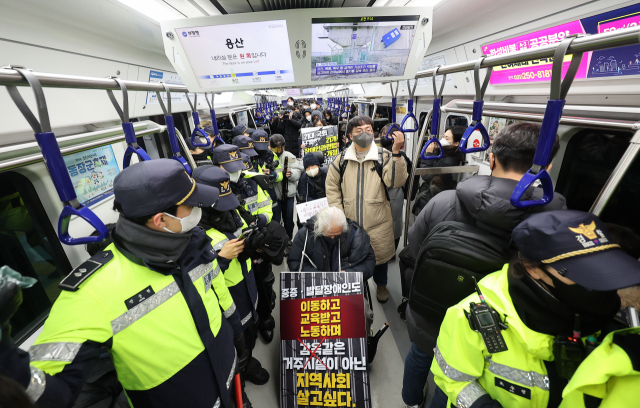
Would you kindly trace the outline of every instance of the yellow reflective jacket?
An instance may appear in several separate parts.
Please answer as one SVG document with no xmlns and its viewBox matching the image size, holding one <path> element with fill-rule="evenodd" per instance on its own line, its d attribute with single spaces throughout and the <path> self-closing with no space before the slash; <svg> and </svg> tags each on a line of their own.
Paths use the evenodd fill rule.
<svg viewBox="0 0 640 408">
<path fill-rule="evenodd" d="M 549 380 L 544 361 L 553 361 L 553 336 L 536 332 L 527 328 L 518 316 L 509 294 L 508 285 L 508 264 L 502 270 L 486 276 L 478 284 L 488 304 L 498 312 L 500 316 L 507 316 L 508 329 L 501 332 L 509 350 L 491 355 L 486 349 L 481 334 L 472 330 L 464 313 L 469 311 L 469 302 L 480 302 L 477 294 L 470 295 L 457 305 L 449 308 L 441 326 L 431 370 L 436 383 L 447 395 L 450 403 L 459 408 L 468 408 L 479 398 L 487 394 L 507 408 L 546 408 L 549 400 Z"/>
<path fill-rule="evenodd" d="M 563 399 L 560 408 L 589 408 L 593 406 L 605 408 L 640 407 L 640 327 L 636 327 L 613 332 L 607 335 L 603 341 L 581 364 L 563 391 Z"/>
<path fill-rule="evenodd" d="M 243 208 L 254 215 L 264 214 L 267 218 L 267 223 L 271 221 L 273 215 L 271 198 L 267 192 L 251 178 L 258 176 L 260 174 L 244 171 L 243 172 L 244 178 L 246 179 L 251 189 L 251 194 L 247 194 L 243 190 L 242 195 L 244 202 Z"/>
<path fill-rule="evenodd" d="M 132 406 L 150 404 L 156 406 L 177 406 L 185 394 L 202 393 L 192 400 L 190 406 L 208 408 L 221 401 L 213 383 L 227 387 L 223 391 L 229 399 L 231 381 L 235 372 L 236 356 L 231 325 L 221 316 L 234 314 L 236 308 L 216 261 L 194 266 L 188 274 L 202 300 L 214 339 L 211 347 L 218 350 L 213 371 L 203 341 L 182 291 L 173 276 L 161 274 L 130 260 L 112 244 L 94 257 L 114 257 L 84 281 L 75 292 L 63 291 L 54 304 L 41 333 L 29 351 L 32 377 L 42 379 L 33 397 L 44 394 L 50 376 L 56 376 L 53 387 L 57 387 L 61 379 L 73 391 L 77 381 L 83 381 L 82 372 L 91 359 L 99 357 L 101 347 L 106 347 L 112 356 L 118 378 L 123 387 Z M 208 389 L 194 389 L 202 378 L 207 378 L 213 386 Z M 84 273 L 82 265 L 71 273 Z"/>
<path fill-rule="evenodd" d="M 277 174 L 277 179 L 273 180 L 275 184 L 276 183 L 282 181 L 284 177 L 283 170 L 283 163 L 279 162 L 279 163 L 275 170 Z M 262 174 L 264 169 L 266 169 L 266 163 L 263 164 L 259 166 L 258 167 L 258 173 Z M 274 161 L 279 161 L 278 157 L 274 152 L 270 150 L 269 152 L 271 153 L 273 162 Z"/>
</svg>

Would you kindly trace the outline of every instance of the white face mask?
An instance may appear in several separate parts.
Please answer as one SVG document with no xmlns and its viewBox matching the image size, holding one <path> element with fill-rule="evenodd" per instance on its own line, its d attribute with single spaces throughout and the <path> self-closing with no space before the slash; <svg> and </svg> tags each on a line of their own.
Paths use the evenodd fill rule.
<svg viewBox="0 0 640 408">
<path fill-rule="evenodd" d="M 443 147 L 446 146 L 450 146 L 451 144 L 447 141 L 445 137 L 443 137 L 440 139 L 440 143 Z"/>
<path fill-rule="evenodd" d="M 240 171 L 229 173 L 230 181 L 235 184 L 236 183 L 237 183 L 240 177 L 242 171 L 240 169 Z"/>
<path fill-rule="evenodd" d="M 179 218 L 173 215 L 167 213 L 163 213 L 172 218 L 179 220 L 181 225 L 181 231 L 177 233 L 182 234 L 187 233 L 197 226 L 201 219 L 202 212 L 200 207 L 193 207 L 190 214 L 183 218 Z M 175 233 L 175 232 L 165 227 L 163 227 L 164 230 L 171 233 Z"/>
<path fill-rule="evenodd" d="M 292 101 L 288 101 L 287 104 L 289 106 L 293 106 L 293 102 Z"/>
<path fill-rule="evenodd" d="M 306 116 L 307 121 L 311 122 L 312 117 L 310 116 Z"/>
<path fill-rule="evenodd" d="M 310 177 L 315 177 L 317 176 L 319 172 L 319 169 L 320 168 L 316 167 L 309 170 L 306 170 L 306 174 Z"/>
<path fill-rule="evenodd" d="M 316 104 L 312 104 L 310 105 L 312 110 L 313 108 L 314 110 L 318 107 L 317 106 Z"/>
<path fill-rule="evenodd" d="M 303 109 L 309 109 L 309 106 L 303 106 Z"/>
</svg>

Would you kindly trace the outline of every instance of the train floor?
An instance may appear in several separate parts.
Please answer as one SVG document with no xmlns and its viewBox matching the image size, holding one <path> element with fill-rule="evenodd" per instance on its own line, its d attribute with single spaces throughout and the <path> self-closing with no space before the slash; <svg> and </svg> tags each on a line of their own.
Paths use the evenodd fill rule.
<svg viewBox="0 0 640 408">
<path fill-rule="evenodd" d="M 386 322 L 391 326 L 381 338 L 375 359 L 369 367 L 372 408 L 405 408 L 401 395 L 404 366 L 404 360 L 410 348 L 410 343 L 405 322 L 401 320 L 396 309 L 402 300 L 398 259 L 389 264 L 388 274 L 388 289 L 390 293 L 389 300 L 384 304 L 380 304 L 375 298 L 376 289 L 373 280 L 369 279 L 369 286 L 373 297 L 374 322 L 372 326 L 374 333 Z M 253 406 L 257 408 L 280 406 L 280 384 L 279 380 L 280 368 L 280 361 L 279 344 L 280 340 L 279 323 L 279 302 L 277 302 L 273 314 L 277 322 L 273 341 L 268 345 L 259 337 L 253 354 L 269 372 L 271 377 L 267 384 L 258 386 L 247 382 L 246 391 Z M 274 288 L 279 297 L 279 272 L 288 271 L 285 261 L 281 266 L 274 266 L 273 270 L 276 277 L 276 284 Z M 429 389 L 424 407 L 428 407 L 432 398 L 435 387 L 431 373 L 429 379 Z M 402 248 L 402 242 L 397 252 L 399 254 Z"/>
</svg>

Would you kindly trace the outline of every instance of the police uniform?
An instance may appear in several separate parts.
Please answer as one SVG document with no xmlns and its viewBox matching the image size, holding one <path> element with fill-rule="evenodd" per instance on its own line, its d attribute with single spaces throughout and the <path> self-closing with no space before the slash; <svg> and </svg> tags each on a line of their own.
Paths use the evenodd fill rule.
<svg viewBox="0 0 640 408">
<path fill-rule="evenodd" d="M 273 215 L 271 198 L 261 185 L 267 177 L 257 173 L 242 171 L 237 183 L 231 182 L 232 191 L 238 199 L 244 210 L 257 217 L 257 226 L 261 228 L 271 221 Z M 272 305 L 274 276 L 271 270 L 271 263 L 254 260 L 255 270 L 259 296 L 258 301 L 259 326 L 260 332 L 265 340 L 270 341 L 273 335 L 272 331 L 275 323 L 271 315 Z M 229 173 L 233 173 L 247 169 L 247 165 L 242 159 L 239 148 L 234 145 L 224 145 L 214 150 L 214 161 L 221 166 Z M 259 129 L 254 134 L 259 133 Z"/>
<path fill-rule="evenodd" d="M 567 385 L 556 364 L 558 356 L 554 355 L 554 342 L 571 336 L 576 312 L 581 314 L 584 337 L 573 337 L 573 341 L 584 343 L 586 336 L 597 332 L 613 318 L 620 304 L 615 290 L 640 283 L 640 263 L 620 250 L 611 240 L 599 219 L 591 214 L 568 210 L 545 212 L 531 216 L 514 229 L 512 238 L 524 257 L 554 268 L 562 276 L 573 281 L 576 285 L 563 284 L 592 293 L 604 300 L 602 314 L 596 319 L 562 302 L 559 289 L 561 284 L 555 283 L 553 275 L 545 272 L 555 285 L 550 286 L 533 279 L 525 272 L 521 279 L 510 274 L 508 264 L 500 271 L 487 276 L 477 283 L 486 301 L 506 323 L 507 328 L 500 331 L 501 339 L 495 338 L 486 343 L 481 335 L 470 328 L 470 302 L 481 303 L 478 294 L 473 294 L 448 310 L 441 326 L 431 370 L 437 385 L 448 396 L 448 403 L 460 408 L 490 407 L 531 408 L 555 407 L 560 404 L 561 390 Z M 531 287 L 531 294 L 543 296 L 537 307 L 544 308 L 544 302 L 549 302 L 549 309 L 561 308 L 566 309 L 567 328 L 550 335 L 557 316 L 549 314 L 549 320 L 531 318 L 520 295 L 523 286 Z M 537 327 L 548 324 L 550 329 L 534 330 L 528 326 Z M 506 346 L 506 350 L 496 351 L 495 346 Z"/>
<path fill-rule="evenodd" d="M 239 327 L 239 316 L 216 260 L 217 255 L 204 231 L 196 226 L 189 234 L 171 234 L 156 231 L 134 223 L 121 216 L 116 225 L 112 244 L 75 269 L 59 284 L 63 291 L 53 306 L 42 332 L 29 351 L 30 375 L 26 393 L 41 406 L 70 406 L 77 396 L 94 361 L 99 358 L 103 347 L 109 349 L 119 379 L 133 408 L 188 405 L 205 408 L 230 406 L 230 395 L 237 358 L 233 343 L 234 330 Z M 131 217 L 139 217 L 159 212 L 176 204 L 204 207 L 212 206 L 218 198 L 218 190 L 208 186 L 196 184 L 175 160 L 159 159 L 134 164 L 121 172 L 115 179 L 114 192 L 124 214 Z M 143 258 L 135 254 L 143 247 L 143 237 L 159 247 L 178 247 L 177 259 L 167 259 L 163 252 Z"/>
<path fill-rule="evenodd" d="M 243 331 L 257 321 L 258 317 L 256 310 L 258 299 L 258 293 L 251 259 L 225 259 L 219 256 L 218 261 L 226 283 L 235 303 L 241 319 Z M 211 238 L 213 247 L 218 253 L 229 240 L 236 239 L 241 235 L 243 230 L 248 228 L 247 224 L 237 213 L 235 209 L 241 205 L 232 193 L 228 174 L 222 169 L 211 166 L 197 168 L 193 175 L 196 182 L 220 189 L 220 197 L 216 205 L 216 210 L 224 212 L 233 210 L 237 228 L 234 232 L 223 232 L 213 228 L 206 229 L 207 235 Z"/>
</svg>

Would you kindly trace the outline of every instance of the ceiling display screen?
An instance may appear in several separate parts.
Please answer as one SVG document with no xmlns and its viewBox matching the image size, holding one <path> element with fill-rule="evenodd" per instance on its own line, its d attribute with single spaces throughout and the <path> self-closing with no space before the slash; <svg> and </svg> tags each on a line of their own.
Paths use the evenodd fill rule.
<svg viewBox="0 0 640 408">
<path fill-rule="evenodd" d="M 211 26 L 176 28 L 176 34 L 179 39 L 199 83 L 202 88 L 223 87 L 232 87 L 245 88 L 250 85 L 260 89 L 265 85 L 295 82 L 291 58 L 286 20 L 276 20 Z"/>
<path fill-rule="evenodd" d="M 346 79 L 391 77 L 404 75 L 419 19 L 419 15 L 414 16 L 323 18 L 312 18 L 311 81 L 320 81 Z"/>
</svg>

